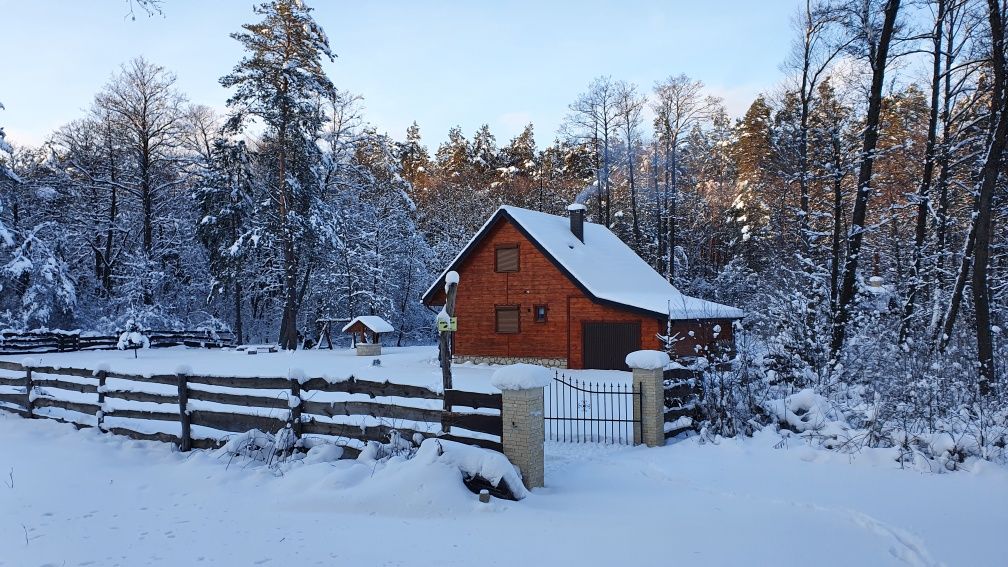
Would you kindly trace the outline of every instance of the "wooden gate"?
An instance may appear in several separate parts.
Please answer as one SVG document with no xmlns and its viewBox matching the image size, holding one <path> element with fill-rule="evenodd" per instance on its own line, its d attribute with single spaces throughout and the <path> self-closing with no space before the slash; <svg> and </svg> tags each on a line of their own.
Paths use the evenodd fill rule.
<svg viewBox="0 0 1008 567">
<path fill-rule="evenodd" d="M 627 354 L 641 349 L 641 323 L 637 322 L 584 322 L 582 327 L 583 347 L 583 367 L 587 369 L 622 370 L 628 370 L 625 360 Z"/>
</svg>

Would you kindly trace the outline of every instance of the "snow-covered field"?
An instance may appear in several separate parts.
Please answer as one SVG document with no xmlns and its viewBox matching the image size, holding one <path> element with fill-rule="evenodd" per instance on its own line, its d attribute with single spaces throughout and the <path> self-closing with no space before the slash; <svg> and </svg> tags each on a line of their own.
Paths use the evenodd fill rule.
<svg viewBox="0 0 1008 567">
<path fill-rule="evenodd" d="M 350 349 L 294 351 L 248 355 L 242 351 L 201 349 L 181 347 L 139 350 L 135 359 L 133 351 L 115 351 L 105 350 L 23 355 L 0 355 L 0 360 L 18 362 L 28 359 L 39 365 L 96 369 L 102 367 L 114 372 L 145 375 L 174 373 L 181 367 L 187 367 L 193 375 L 285 377 L 293 370 L 303 372 L 305 376 L 345 379 L 352 375 L 360 379 L 393 382 L 427 387 L 439 392 L 442 387 L 441 371 L 437 361 L 437 346 L 415 346 L 411 347 L 383 347 L 383 355 L 376 357 L 359 357 Z M 490 379 L 496 367 L 488 365 L 454 364 L 453 369 L 453 385 L 459 389 L 481 392 L 499 391 L 490 385 Z M 563 371 L 580 379 L 630 380 L 630 372 L 586 370 Z M 380 359 L 380 366 L 373 366 L 374 358 Z"/>
<path fill-rule="evenodd" d="M 279 475 L 260 465 L 231 461 L 210 452 L 176 453 L 169 445 L 136 441 L 45 420 L 26 420 L 0 411 L 0 566 L 120 565 L 628 565 L 932 565 L 995 566 L 1008 564 L 1004 528 L 1008 523 L 1008 471 L 998 465 L 972 463 L 969 471 L 938 475 L 898 469 L 891 451 L 873 451 L 854 457 L 795 445 L 774 449 L 780 437 L 768 431 L 752 439 L 700 445 L 694 439 L 657 449 L 553 444 L 547 446 L 547 485 L 519 503 L 496 501 L 484 505 L 461 485 L 456 469 L 437 460 L 343 461 L 293 465 Z"/>
</svg>

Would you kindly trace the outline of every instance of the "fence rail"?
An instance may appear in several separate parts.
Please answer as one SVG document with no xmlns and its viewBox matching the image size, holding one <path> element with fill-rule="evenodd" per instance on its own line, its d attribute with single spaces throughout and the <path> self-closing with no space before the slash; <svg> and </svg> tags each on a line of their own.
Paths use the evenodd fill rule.
<svg viewBox="0 0 1008 567">
<path fill-rule="evenodd" d="M 22 333 L 6 331 L 0 333 L 0 354 L 36 354 L 85 350 L 117 349 L 120 334 L 108 335 L 98 335 L 82 334 L 78 331 L 70 332 L 57 331 L 45 332 L 26 332 Z M 150 339 L 150 348 L 158 348 L 176 346 L 184 346 L 210 348 L 221 348 L 235 345 L 235 338 L 232 332 L 219 331 L 183 330 L 184 331 L 155 330 L 143 332 Z"/>
<path fill-rule="evenodd" d="M 321 378 L 295 379 L 180 375 L 137 375 L 91 369 L 43 367 L 0 361 L 0 408 L 30 417 L 48 417 L 135 438 L 175 443 L 184 449 L 216 446 L 220 437 L 255 429 L 274 432 L 290 424 L 296 435 L 322 435 L 361 442 L 388 441 L 393 431 L 410 440 L 416 433 L 424 437 L 436 437 L 502 451 L 502 395 L 452 390 L 444 394 L 419 386 L 354 378 L 333 382 Z M 447 410 L 429 405 L 379 400 L 388 397 L 422 401 L 447 401 Z M 192 425 L 223 432 L 217 439 L 207 438 L 205 432 L 193 437 Z M 359 397 L 326 401 L 317 399 L 318 393 L 355 395 Z M 74 415 L 51 415 L 47 408 L 56 408 Z M 353 456 L 357 449 L 344 443 L 348 456 Z"/>
</svg>

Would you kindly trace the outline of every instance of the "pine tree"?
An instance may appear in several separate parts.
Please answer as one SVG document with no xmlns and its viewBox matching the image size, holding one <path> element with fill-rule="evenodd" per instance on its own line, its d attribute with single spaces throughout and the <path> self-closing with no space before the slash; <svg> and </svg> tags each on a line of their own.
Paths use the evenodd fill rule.
<svg viewBox="0 0 1008 567">
<path fill-rule="evenodd" d="M 238 131 L 247 123 L 249 116 L 257 117 L 266 125 L 271 142 L 270 153 L 275 171 L 270 195 L 274 206 L 270 228 L 281 249 L 283 308 L 279 336 L 281 347 L 294 350 L 298 342 L 297 319 L 300 306 L 299 279 L 301 268 L 300 256 L 302 243 L 306 241 L 312 188 L 316 185 L 313 168 L 319 161 L 317 139 L 324 120 L 316 100 L 334 95 L 335 88 L 322 67 L 322 58 L 334 59 L 325 33 L 310 15 L 311 9 L 300 0 L 276 0 L 260 4 L 254 11 L 264 17 L 260 23 L 242 25 L 245 31 L 232 34 L 244 47 L 247 54 L 231 73 L 220 80 L 225 88 L 235 87 L 235 94 L 227 101 L 232 113 L 229 123 L 231 130 Z"/>
</svg>

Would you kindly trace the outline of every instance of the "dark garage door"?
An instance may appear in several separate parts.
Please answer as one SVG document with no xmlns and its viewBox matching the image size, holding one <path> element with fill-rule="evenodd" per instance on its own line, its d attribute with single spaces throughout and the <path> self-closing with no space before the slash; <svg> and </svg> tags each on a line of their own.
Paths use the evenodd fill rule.
<svg viewBox="0 0 1008 567">
<path fill-rule="evenodd" d="M 583 327 L 583 361 L 585 369 L 628 370 L 625 360 L 627 354 L 640 349 L 640 343 L 641 331 L 639 322 L 624 323 L 620 322 L 584 322 Z"/>
</svg>

